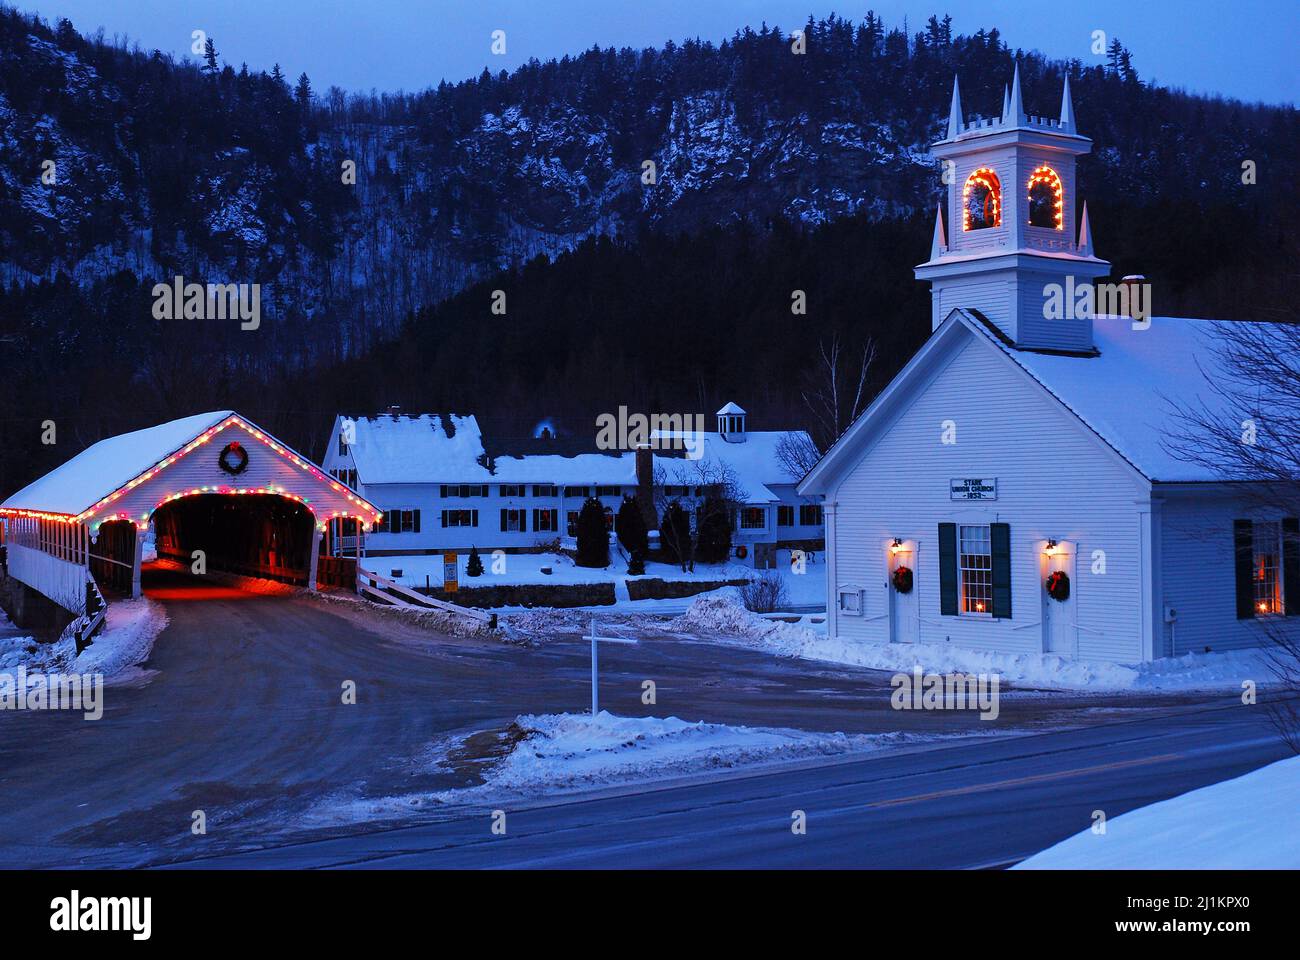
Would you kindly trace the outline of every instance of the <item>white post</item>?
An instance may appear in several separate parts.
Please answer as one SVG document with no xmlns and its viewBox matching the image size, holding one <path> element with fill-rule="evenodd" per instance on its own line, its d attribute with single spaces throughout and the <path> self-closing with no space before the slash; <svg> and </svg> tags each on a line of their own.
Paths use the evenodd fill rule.
<svg viewBox="0 0 1300 960">
<path fill-rule="evenodd" d="M 595 627 L 595 620 L 594 615 L 592 619 L 591 636 L 591 713 L 593 718 L 598 715 L 598 642 Z"/>
</svg>

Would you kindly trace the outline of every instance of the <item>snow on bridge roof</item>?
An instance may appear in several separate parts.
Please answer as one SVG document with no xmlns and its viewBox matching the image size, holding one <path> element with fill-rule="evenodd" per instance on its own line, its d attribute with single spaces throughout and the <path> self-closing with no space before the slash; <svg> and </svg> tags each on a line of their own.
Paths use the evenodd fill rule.
<svg viewBox="0 0 1300 960">
<path fill-rule="evenodd" d="M 80 514 L 232 414 L 229 409 L 179 419 L 148 428 L 101 440 L 8 498 L 0 508 L 72 515 Z"/>
</svg>

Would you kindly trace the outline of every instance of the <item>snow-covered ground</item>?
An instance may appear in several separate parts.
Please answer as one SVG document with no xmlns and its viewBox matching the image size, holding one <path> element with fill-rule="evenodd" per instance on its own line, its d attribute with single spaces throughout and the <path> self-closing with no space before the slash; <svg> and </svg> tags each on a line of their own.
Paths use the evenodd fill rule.
<svg viewBox="0 0 1300 960">
<path fill-rule="evenodd" d="M 1215 784 L 1129 812 L 1108 821 L 1104 835 L 1088 829 L 1020 863 L 1017 869 L 1300 869 L 1300 833 L 1296 821 L 1296 800 L 1300 793 L 1300 757 L 1287 758 L 1238 778 Z"/>
<path fill-rule="evenodd" d="M 834 662 L 882 670 L 908 672 L 919 664 L 926 673 L 995 673 L 1023 687 L 1097 691 L 1163 691 L 1217 689 L 1240 690 L 1243 679 L 1263 684 L 1273 679 L 1264 653 L 1258 650 L 1188 655 L 1145 663 L 1121 664 L 1031 654 L 1009 655 L 950 645 L 920 644 L 889 644 L 828 638 L 824 621 L 818 625 L 805 616 L 798 625 L 775 621 L 752 614 L 730 598 L 710 594 L 694 599 L 686 613 L 668 623 L 665 630 L 739 642 L 781 656 Z"/>
<path fill-rule="evenodd" d="M 523 715 L 495 736 L 502 751 L 483 762 L 481 785 L 434 793 L 330 802 L 317 807 L 309 820 L 318 823 L 394 818 L 441 806 L 596 788 L 697 774 L 713 770 L 860 753 L 903 744 L 924 742 L 935 737 L 897 733 L 871 734 L 818 733 L 785 728 L 748 727 L 685 721 L 674 717 L 622 717 L 603 711 L 594 718 L 587 714 Z M 449 757 L 460 753 L 469 737 L 459 735 L 433 745 L 426 759 L 435 769 L 446 766 Z"/>
<path fill-rule="evenodd" d="M 67 630 L 58 641 L 40 644 L 30 637 L 8 637 L 0 640 L 0 671 L 12 671 L 23 665 L 30 672 L 52 672 L 101 674 L 106 678 L 125 680 L 139 675 L 138 665 L 148 658 L 156 638 L 168 622 L 164 607 L 148 598 L 114 602 L 109 605 L 105 629 L 80 655 L 76 654 L 74 640 Z M 13 626 L 0 612 L 0 628 Z"/>
<path fill-rule="evenodd" d="M 671 581 L 717 581 L 748 578 L 756 574 L 754 568 L 738 562 L 712 565 L 696 564 L 694 571 L 683 572 L 677 565 L 647 561 L 644 576 L 633 577 L 628 574 L 626 562 L 616 549 L 611 549 L 611 562 L 608 568 L 586 568 L 577 566 L 572 557 L 564 554 L 503 554 L 496 559 L 488 551 L 480 554 L 484 567 L 484 574 L 474 579 L 467 575 L 468 552 L 459 552 L 459 584 L 464 587 L 518 584 L 583 584 L 613 582 L 616 586 L 616 606 L 648 612 L 660 609 L 680 612 L 690 601 L 682 599 L 630 601 L 625 585 L 626 580 L 656 578 Z M 443 574 L 441 555 L 402 555 L 364 558 L 362 566 L 410 587 L 441 586 Z M 825 565 L 819 553 L 817 562 L 807 564 L 803 574 L 794 574 L 790 564 L 790 550 L 778 551 L 777 572 L 783 577 L 791 606 L 825 606 Z M 722 588 L 731 596 L 736 588 Z M 393 570 L 401 570 L 401 576 L 393 576 Z M 541 572 L 544 567 L 552 571 L 548 574 Z"/>
</svg>

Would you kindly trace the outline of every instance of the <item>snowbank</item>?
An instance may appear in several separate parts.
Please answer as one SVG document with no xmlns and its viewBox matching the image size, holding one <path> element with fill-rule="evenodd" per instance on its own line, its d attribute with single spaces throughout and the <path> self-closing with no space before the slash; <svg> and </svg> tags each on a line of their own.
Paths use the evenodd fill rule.
<svg viewBox="0 0 1300 960">
<path fill-rule="evenodd" d="M 522 790 L 577 787 L 662 777 L 749 764 L 835 755 L 875 748 L 902 740 L 898 735 L 853 735 L 809 732 L 785 728 L 756 728 L 684 721 L 677 718 L 621 717 L 603 711 L 594 718 L 587 714 L 526 715 L 518 717 L 515 724 L 520 739 L 511 752 L 485 774 L 484 788 Z"/>
<path fill-rule="evenodd" d="M 890 644 L 828 638 L 826 630 L 768 620 L 744 609 L 728 597 L 708 595 L 695 600 L 685 614 L 667 624 L 666 629 L 676 632 L 731 638 L 780 656 L 819 660 L 903 673 L 919 665 L 927 672 L 995 673 L 1021 686 L 1094 691 L 1161 691 L 1230 688 L 1239 690 L 1244 678 L 1266 683 L 1272 676 L 1262 651 L 1235 651 L 1168 658 L 1148 663 L 1120 664 L 1033 654 L 1004 654 L 952 645 L 918 644 Z"/>
<path fill-rule="evenodd" d="M 677 718 L 621 717 L 603 711 L 594 718 L 586 714 L 524 715 L 485 740 L 484 731 L 448 737 L 434 742 L 418 762 L 437 771 L 475 767 L 484 782 L 478 785 L 430 793 L 326 800 L 303 817 L 303 824 L 316 825 L 404 818 L 422 810 L 649 781 L 736 767 L 851 754 L 907 743 L 920 743 L 939 738 L 899 733 L 871 734 L 818 733 L 784 728 L 757 728 L 684 721 Z"/>
<path fill-rule="evenodd" d="M 1105 835 L 1086 830 L 1020 863 L 1019 869 L 1300 869 L 1300 833 L 1295 824 L 1295 802 L 1300 793 L 1300 757 L 1292 757 L 1272 764 L 1238 778 L 1212 785 L 1126 813 L 1107 822 Z"/>
<path fill-rule="evenodd" d="M 125 679 L 140 673 L 135 668 L 149 657 L 155 639 L 169 621 L 161 605 L 146 598 L 139 600 L 110 602 L 105 630 L 78 656 L 70 630 L 53 643 L 39 643 L 27 637 L 0 640 L 0 671 L 10 672 L 24 665 L 28 672 L 55 672 L 101 674 L 107 678 Z"/>
</svg>

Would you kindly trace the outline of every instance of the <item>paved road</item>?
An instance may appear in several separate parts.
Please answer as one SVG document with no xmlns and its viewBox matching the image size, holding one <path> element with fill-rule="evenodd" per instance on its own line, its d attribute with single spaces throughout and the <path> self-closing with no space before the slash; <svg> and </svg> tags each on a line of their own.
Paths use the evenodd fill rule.
<svg viewBox="0 0 1300 960">
<path fill-rule="evenodd" d="M 295 845 L 185 864 L 199 867 L 472 868 L 990 868 L 1017 861 L 1090 826 L 1096 809 L 1112 818 L 1134 808 L 1240 774 L 1288 755 L 1257 708 L 1225 707 L 1182 711 L 1167 716 L 755 776 L 742 776 L 677 788 L 506 811 L 507 834 L 493 837 L 487 808 L 445 822 Z M 793 810 L 806 813 L 807 834 L 797 837 L 790 829 Z"/>
<path fill-rule="evenodd" d="M 303 816 L 325 798 L 345 801 L 445 789 L 477 782 L 473 750 L 490 755 L 494 736 L 521 713 L 583 712 L 589 700 L 587 647 L 574 633 L 528 649 L 497 641 L 442 638 L 347 604 L 254 595 L 219 587 L 199 588 L 184 574 L 153 572 L 145 588 L 165 604 L 172 622 L 155 643 L 149 683 L 106 690 L 104 719 L 92 722 L 61 712 L 0 712 L 0 866 L 132 866 L 193 859 L 285 843 L 301 837 Z M 844 732 L 906 731 L 925 734 L 988 732 L 972 714 L 893 712 L 885 673 L 775 658 L 748 650 L 651 634 L 636 646 L 602 650 L 602 704 L 618 713 Z M 730 780 L 681 796 L 704 805 L 681 814 L 685 822 L 701 817 L 700 809 L 723 809 L 743 848 L 770 821 L 756 811 L 781 811 L 806 789 L 809 803 L 857 767 L 843 767 L 743 783 Z M 1185 700 L 1047 696 L 1015 691 L 1003 696 L 1000 729 L 1043 729 L 1180 708 Z M 618 819 L 644 809 L 645 837 L 676 827 L 657 804 L 673 802 L 669 793 L 645 796 L 518 815 L 509 844 L 532 823 L 561 830 L 538 848 L 560 854 L 574 829 L 563 810 L 643 836 Z M 729 864 L 722 833 L 713 833 L 719 847 L 663 845 L 643 862 L 672 862 L 671 849 L 692 865 Z M 922 776 L 938 753 L 864 763 L 862 773 L 896 768 L 930 791 L 950 775 Z M 437 771 L 426 760 L 431 741 L 478 732 L 465 763 Z M 849 845 L 819 861 L 826 825 L 805 839 L 806 862 L 831 864 L 864 847 Z M 851 786 L 824 794 L 849 811 L 876 790 Z M 476 818 L 453 828 L 427 826 L 426 843 L 460 830 L 468 841 L 479 836 Z M 1206 726 L 1208 743 L 1242 732 L 1232 719 Z M 1232 773 L 1232 764 L 1197 760 L 1192 768 L 1211 778 Z M 1271 757 L 1263 743 L 1230 756 L 1233 762 L 1264 762 Z M 811 822 L 842 816 L 843 829 L 851 831 L 854 817 L 832 805 L 818 809 Z M 658 704 L 644 707 L 639 699 L 644 678 L 657 681 Z M 189 831 L 192 811 L 204 810 L 209 833 L 197 837 Z M 617 863 L 616 845 L 589 853 L 591 863 Z M 341 684 L 357 683 L 357 705 L 341 704 Z M 768 808 L 752 797 L 733 807 L 749 788 L 770 792 Z M 1008 770 L 1034 770 L 1041 761 L 1009 758 Z M 447 864 L 473 861 L 473 842 L 460 853 Z M 1127 773 L 1140 781 L 1164 767 Z M 1104 731 L 1092 752 L 1106 756 Z M 952 759 L 980 756 L 953 750 Z M 1014 749 L 997 743 L 979 751 Z"/>
</svg>

